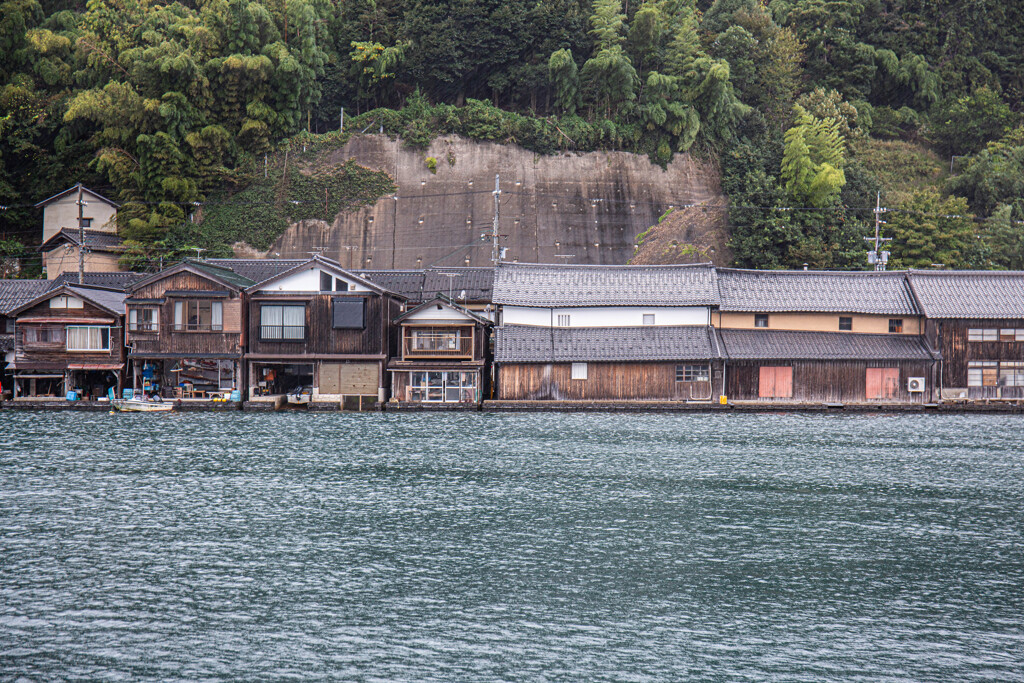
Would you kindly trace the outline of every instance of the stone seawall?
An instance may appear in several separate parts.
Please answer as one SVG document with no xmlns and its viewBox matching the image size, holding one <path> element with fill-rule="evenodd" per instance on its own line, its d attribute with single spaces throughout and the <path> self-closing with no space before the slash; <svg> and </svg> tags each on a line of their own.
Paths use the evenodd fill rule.
<svg viewBox="0 0 1024 683">
<path fill-rule="evenodd" d="M 368 168 L 383 170 L 395 177 L 398 198 L 387 197 L 368 208 L 337 215 L 332 223 L 310 219 L 291 225 L 265 254 L 298 259 L 317 249 L 349 268 L 412 268 L 432 266 L 490 265 L 494 178 L 500 174 L 501 190 L 499 231 L 507 260 L 596 264 L 624 264 L 632 257 L 637 235 L 653 225 L 668 208 L 700 203 L 724 204 L 716 166 L 682 153 L 665 171 L 644 156 L 624 152 L 569 153 L 545 157 L 515 146 L 473 141 L 454 136 L 435 139 L 428 150 L 411 149 L 383 135 L 357 136 L 328 156 L 332 164 L 351 159 Z M 239 256 L 257 255 L 244 247 L 237 249 Z M 437 161 L 433 173 L 428 165 L 428 157 Z"/>
</svg>

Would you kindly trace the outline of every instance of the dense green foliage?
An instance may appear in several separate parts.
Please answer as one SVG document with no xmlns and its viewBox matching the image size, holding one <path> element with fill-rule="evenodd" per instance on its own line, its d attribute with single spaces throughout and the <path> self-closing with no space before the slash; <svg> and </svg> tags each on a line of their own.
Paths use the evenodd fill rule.
<svg viewBox="0 0 1024 683">
<path fill-rule="evenodd" d="M 382 179 L 346 166 L 317 177 L 262 179 L 264 153 L 277 163 L 296 134 L 334 132 L 344 106 L 347 132 L 319 144 L 338 144 L 354 130 L 382 130 L 420 147 L 442 132 L 524 146 L 539 153 L 613 148 L 643 153 L 662 165 L 684 150 L 719 160 L 731 208 L 734 254 L 739 265 L 769 267 L 861 267 L 875 191 L 881 189 L 894 210 L 946 212 L 964 198 L 977 249 L 972 251 L 934 236 L 961 232 L 925 221 L 889 221 L 918 252 L 899 251 L 903 262 L 1020 264 L 1022 140 L 1015 136 L 1024 97 L 1024 5 L 1000 0 L 647 0 L 632 3 L 615 0 L 360 0 L 338 4 L 317 0 L 87 0 L 0 0 L 0 206 L 0 238 L 37 239 L 35 202 L 80 180 L 120 200 L 119 227 L 139 265 L 158 254 L 177 254 L 190 245 L 219 248 L 239 238 L 264 246 L 296 217 L 281 192 L 338 192 L 337 209 L 390 191 Z M 931 146 L 940 154 L 964 157 L 938 199 L 927 192 L 930 173 L 913 174 L 926 151 L 912 153 L 905 170 L 873 144 L 881 139 Z M 228 208 L 242 198 L 263 209 L 243 212 Z"/>
</svg>

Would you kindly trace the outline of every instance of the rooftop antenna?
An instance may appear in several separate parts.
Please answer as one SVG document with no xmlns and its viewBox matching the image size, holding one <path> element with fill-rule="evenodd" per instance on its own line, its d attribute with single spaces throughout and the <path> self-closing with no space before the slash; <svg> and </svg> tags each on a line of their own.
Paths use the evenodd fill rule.
<svg viewBox="0 0 1024 683">
<path fill-rule="evenodd" d="M 863 237 L 867 242 L 873 242 L 873 250 L 868 252 L 868 261 L 869 265 L 873 265 L 875 271 L 885 271 L 890 253 L 889 251 L 881 251 L 880 248 L 884 243 L 892 241 L 892 238 L 884 238 L 880 237 L 880 226 L 886 223 L 880 219 L 881 214 L 887 212 L 887 209 L 880 206 L 880 191 L 876 196 L 876 206 L 874 210 L 875 222 L 875 232 L 874 237 Z"/>
<path fill-rule="evenodd" d="M 203 248 L 193 247 L 193 248 L 197 253 L 196 257 L 197 261 L 202 259 L 201 258 L 201 252 L 203 252 L 207 250 L 208 249 Z"/>
<path fill-rule="evenodd" d="M 452 295 L 453 291 L 453 279 L 459 276 L 459 273 L 443 272 L 438 272 L 437 275 L 449 277 L 449 300 L 452 301 L 454 300 Z"/>
</svg>

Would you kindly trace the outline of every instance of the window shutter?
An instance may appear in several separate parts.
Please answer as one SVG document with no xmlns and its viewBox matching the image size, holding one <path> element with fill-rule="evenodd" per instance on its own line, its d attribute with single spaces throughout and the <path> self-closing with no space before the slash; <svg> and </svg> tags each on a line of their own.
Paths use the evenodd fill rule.
<svg viewBox="0 0 1024 683">
<path fill-rule="evenodd" d="M 183 302 L 179 301 L 174 303 L 174 323 L 176 327 L 180 329 L 183 325 Z"/>
<path fill-rule="evenodd" d="M 362 297 L 344 298 L 338 298 L 333 300 L 333 314 L 332 327 L 335 329 L 365 329 L 365 299 Z"/>
</svg>

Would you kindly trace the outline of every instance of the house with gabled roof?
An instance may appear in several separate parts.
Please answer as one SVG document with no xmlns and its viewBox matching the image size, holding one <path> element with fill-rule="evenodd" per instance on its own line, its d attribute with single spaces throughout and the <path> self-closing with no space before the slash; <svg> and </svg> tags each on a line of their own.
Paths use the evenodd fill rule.
<svg viewBox="0 0 1024 683">
<path fill-rule="evenodd" d="M 393 320 L 397 336 L 397 349 L 388 365 L 392 388 L 392 400 L 400 404 L 423 405 L 478 405 L 489 393 L 489 332 L 492 324 L 490 320 L 440 294 L 400 315 Z"/>
<path fill-rule="evenodd" d="M 171 399 L 206 399 L 214 397 L 230 397 L 232 391 L 244 387 L 244 353 L 246 345 L 246 322 L 245 289 L 256 283 L 231 269 L 201 261 L 186 260 L 174 266 L 135 282 L 129 287 L 126 301 L 128 357 L 131 363 L 131 385 L 134 390 Z"/>
<path fill-rule="evenodd" d="M 107 289 L 64 285 L 46 291 L 8 313 L 15 320 L 13 361 L 7 368 L 13 372 L 14 399 L 23 401 L 63 399 L 73 392 L 76 397 L 93 399 L 106 396 L 111 389 L 118 393 L 122 387 L 125 352 L 123 341 L 124 293 Z"/>
<path fill-rule="evenodd" d="M 598 266 L 501 263 L 495 271 L 493 300 L 499 308 L 494 351 L 496 397 L 505 400 L 659 400 L 710 401 L 716 396 L 714 387 L 721 382 L 722 348 L 711 322 L 719 297 L 715 269 L 709 264 L 657 266 Z"/>
<path fill-rule="evenodd" d="M 13 395 L 13 386 L 10 373 L 7 369 L 7 365 L 14 362 L 14 342 L 15 320 L 9 313 L 47 291 L 51 288 L 51 281 L 45 280 L 17 279 L 0 279 L 0 397 Z"/>
<path fill-rule="evenodd" d="M 390 354 L 391 321 L 403 311 L 404 298 L 340 266 L 338 262 L 316 255 L 247 288 L 248 310 L 248 351 L 245 355 L 249 377 L 248 396 L 249 401 L 273 401 L 297 391 L 313 402 L 339 402 L 348 406 L 368 407 L 387 398 L 388 380 L 386 369 Z"/>
<path fill-rule="evenodd" d="M 720 302 L 714 318 L 727 356 L 725 394 L 731 400 L 824 403 L 882 403 L 931 402 L 938 397 L 935 385 L 939 354 L 926 343 L 923 317 L 903 272 L 760 271 L 719 268 L 717 272 Z"/>
<path fill-rule="evenodd" d="M 915 300 L 925 316 L 925 336 L 941 353 L 940 391 L 943 400 L 985 399 L 1024 400 L 1024 271 L 951 271 L 911 270 L 908 274 L 908 281 Z"/>
<path fill-rule="evenodd" d="M 49 279 L 53 279 L 67 271 L 77 271 L 79 267 L 79 252 L 84 249 L 84 271 L 120 271 L 118 260 L 124 249 L 117 234 L 116 217 L 119 204 L 86 187 L 81 188 L 82 204 L 81 223 L 79 219 L 79 185 L 74 185 L 34 205 L 43 209 L 43 233 L 42 240 L 43 266 Z"/>
</svg>

